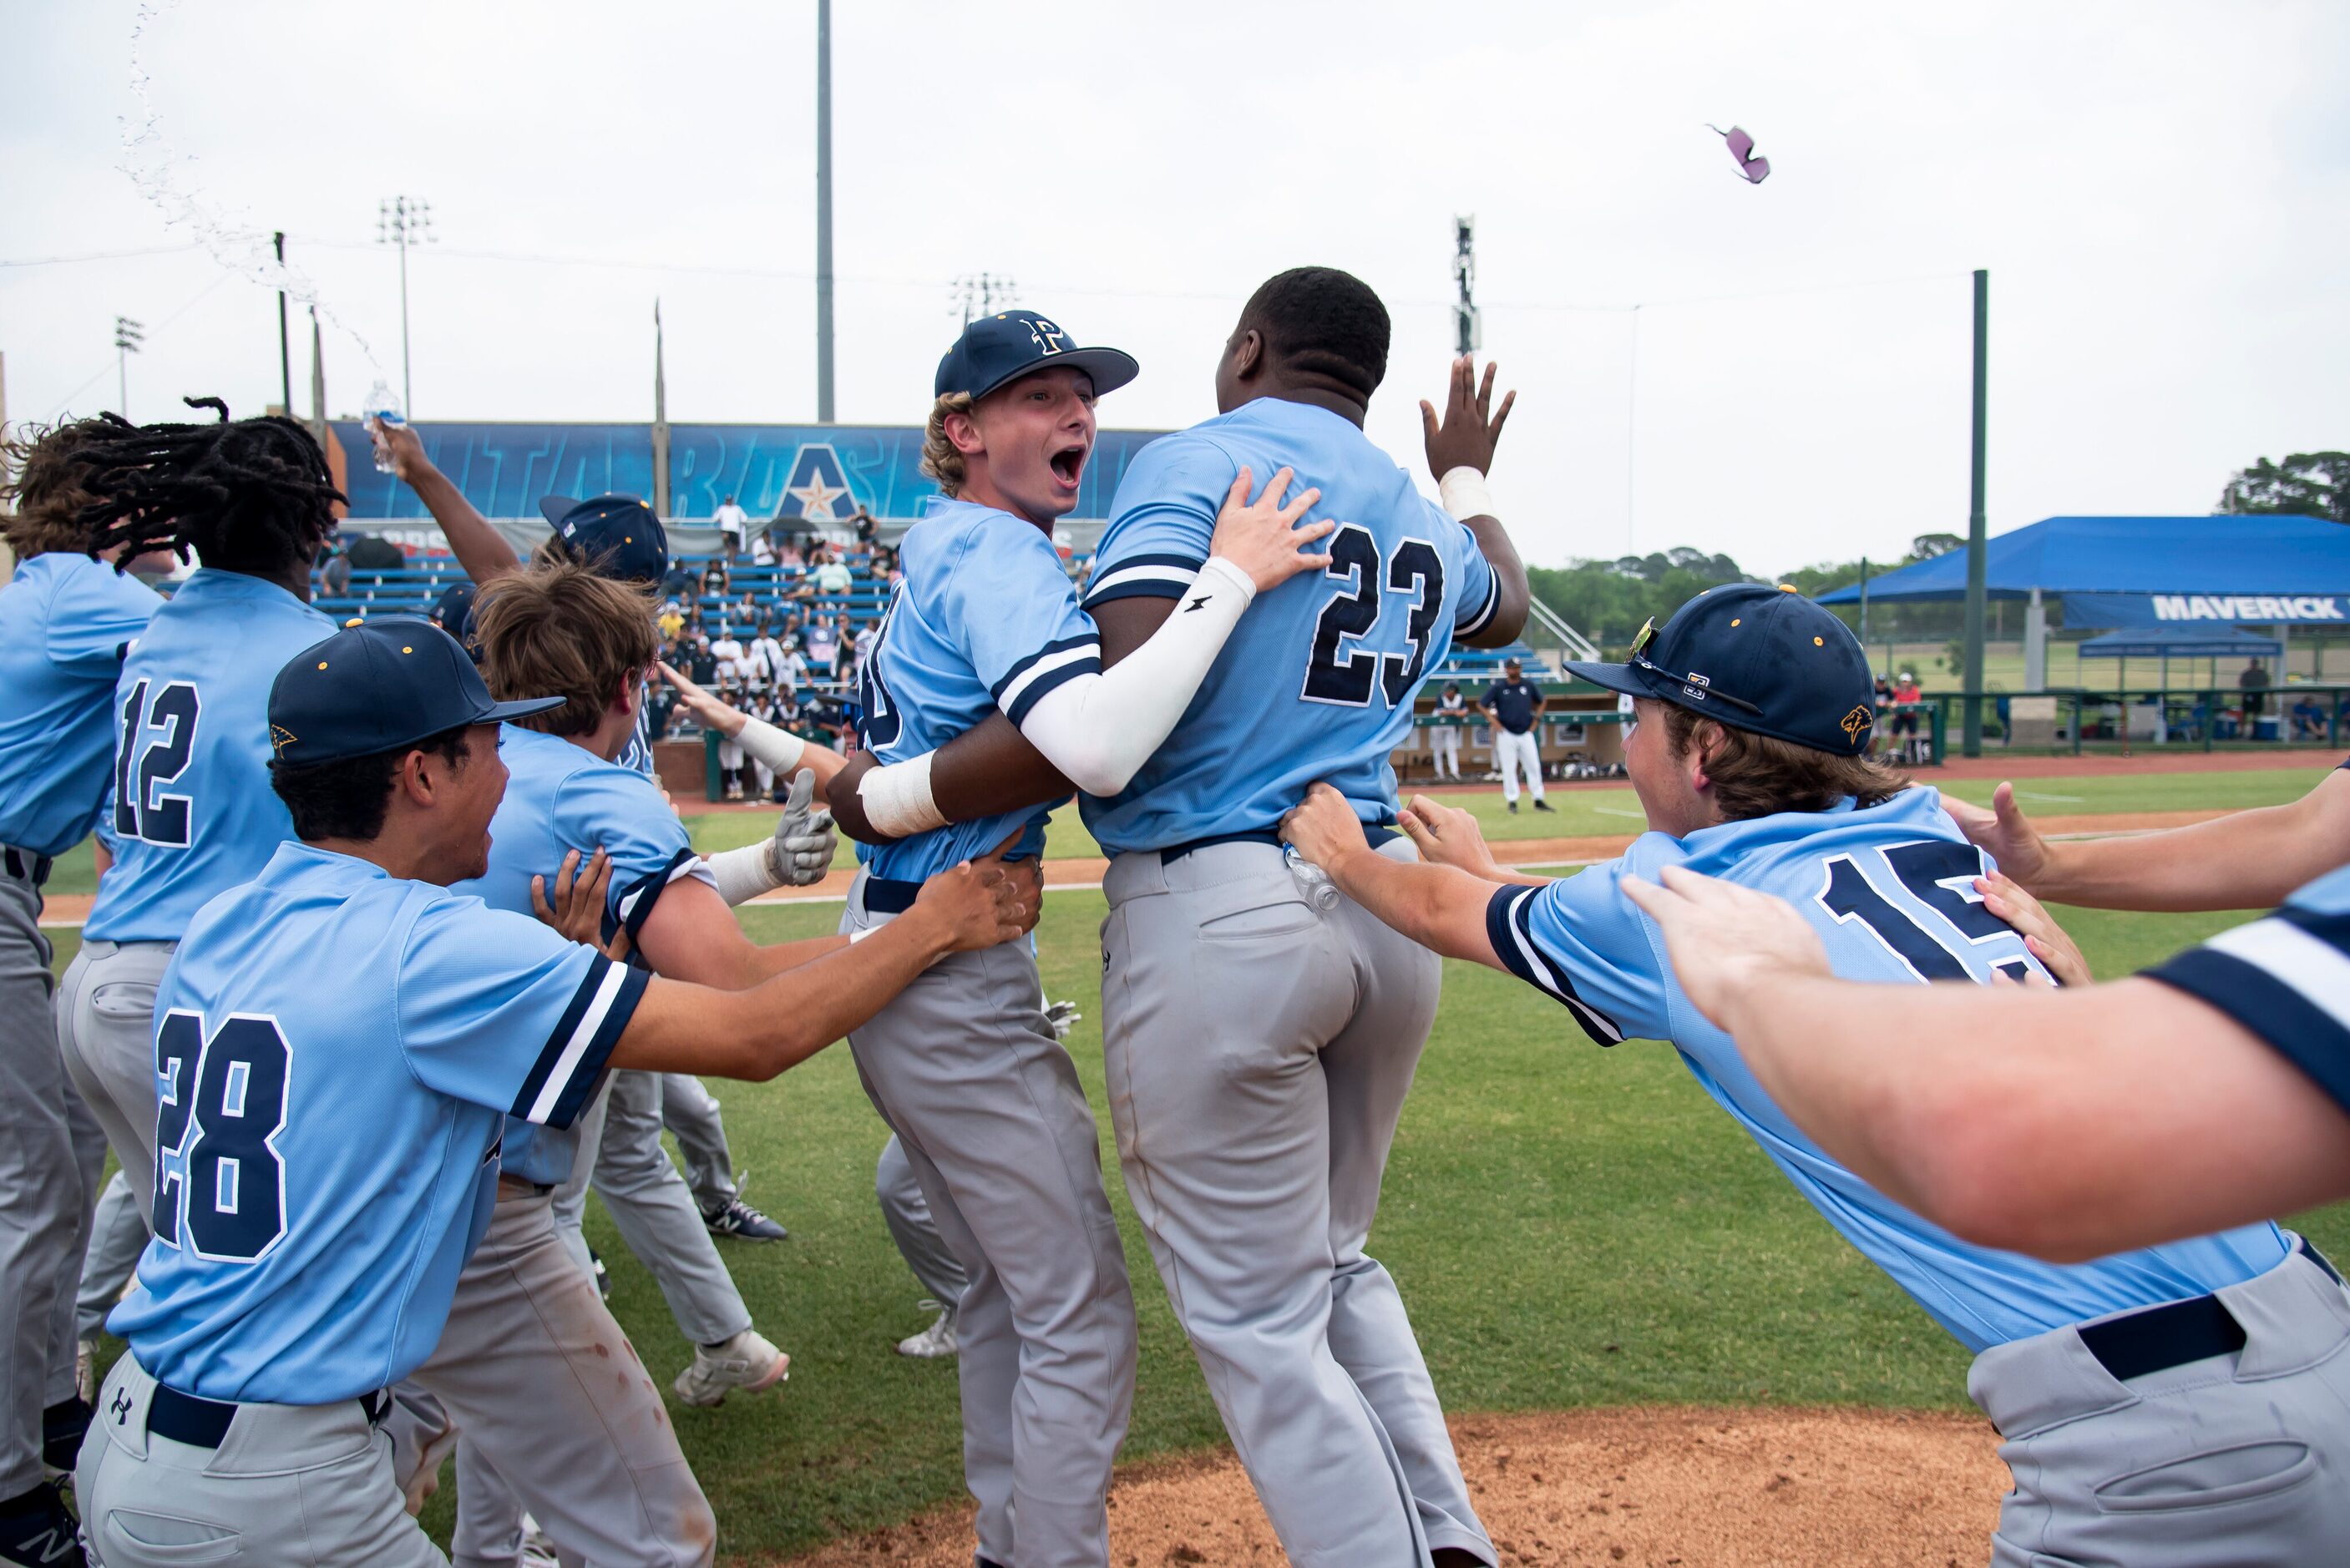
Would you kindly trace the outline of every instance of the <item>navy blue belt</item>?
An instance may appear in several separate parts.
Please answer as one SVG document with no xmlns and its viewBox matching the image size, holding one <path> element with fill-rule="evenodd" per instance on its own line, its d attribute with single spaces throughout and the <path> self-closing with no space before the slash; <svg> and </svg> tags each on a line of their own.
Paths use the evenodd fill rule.
<svg viewBox="0 0 2350 1568">
<path fill-rule="evenodd" d="M 2076 1330 L 2085 1346 L 2116 1380 L 2126 1380 L 2241 1349 L 2247 1341 L 2244 1330 L 2217 1296 L 2209 1294 L 2147 1309 Z M 2296 1250 L 2340 1284 L 2343 1278 L 2334 1265 L 2304 1239 L 2296 1239 Z"/>
<path fill-rule="evenodd" d="M 1163 848 L 1159 853 L 1162 865 L 1170 864 L 1197 851 L 1222 844 L 1249 843 L 1278 846 L 1281 842 L 1277 830 L 1269 828 L 1210 836 Z M 1382 825 L 1367 824 L 1364 830 L 1370 844 L 1375 849 L 1401 836 L 1392 828 Z"/>
<path fill-rule="evenodd" d="M 863 902 L 867 912 L 872 914 L 899 914 L 911 908 L 922 886 L 921 882 L 868 877 L 863 891 Z"/>
<path fill-rule="evenodd" d="M 27 881 L 36 888 L 46 884 L 53 867 L 53 858 L 47 856 L 36 856 L 14 847 L 6 847 L 0 855 L 0 861 L 4 861 L 7 875 L 16 879 Z"/>
<path fill-rule="evenodd" d="M 216 1449 L 224 1438 L 239 1406 L 234 1402 L 219 1401 L 182 1393 L 159 1382 L 152 1386 L 148 1420 L 148 1432 L 190 1445 Z M 360 1397 L 357 1402 L 370 1425 L 380 1422 L 391 1402 L 388 1392 L 380 1390 Z"/>
</svg>

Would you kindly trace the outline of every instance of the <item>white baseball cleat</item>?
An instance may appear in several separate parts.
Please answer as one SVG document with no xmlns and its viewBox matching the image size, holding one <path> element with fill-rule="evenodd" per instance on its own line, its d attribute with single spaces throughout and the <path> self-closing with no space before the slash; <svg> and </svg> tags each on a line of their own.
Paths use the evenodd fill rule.
<svg viewBox="0 0 2350 1568">
<path fill-rule="evenodd" d="M 896 1349 L 899 1355 L 920 1359 L 933 1359 L 955 1356 L 959 1349 L 953 1310 L 933 1300 L 925 1300 L 919 1304 L 925 1310 L 937 1309 L 938 1316 L 928 1328 L 898 1343 Z"/>
<path fill-rule="evenodd" d="M 98 1347 L 95 1339 L 78 1339 L 76 1354 L 76 1388 L 78 1397 L 87 1403 L 95 1404 L 97 1397 L 97 1382 L 95 1361 Z"/>
<path fill-rule="evenodd" d="M 745 1329 L 713 1349 L 697 1345 L 692 1362 L 673 1382 L 673 1390 L 682 1403 L 701 1408 L 720 1406 L 730 1392 L 760 1393 L 788 1378 L 789 1357 L 754 1329 Z"/>
</svg>

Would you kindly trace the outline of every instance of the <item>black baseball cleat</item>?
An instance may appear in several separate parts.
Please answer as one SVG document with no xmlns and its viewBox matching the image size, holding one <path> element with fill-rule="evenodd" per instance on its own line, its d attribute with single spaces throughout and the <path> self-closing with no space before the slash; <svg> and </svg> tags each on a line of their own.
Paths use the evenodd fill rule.
<svg viewBox="0 0 2350 1568">
<path fill-rule="evenodd" d="M 702 1211 L 705 1224 L 712 1237 L 760 1241 L 776 1241 L 787 1239 L 789 1233 L 785 1227 L 737 1197 L 714 1209 Z"/>
<path fill-rule="evenodd" d="M 591 1246 L 589 1250 L 595 1282 L 600 1300 L 608 1300 L 611 1290 L 611 1280 L 608 1268 L 598 1253 Z"/>
<path fill-rule="evenodd" d="M 1534 809 L 1539 813 L 1552 813 L 1555 810 L 1544 799 L 1537 798 L 1534 802 Z"/>
<path fill-rule="evenodd" d="M 86 1559 L 78 1542 L 78 1527 L 53 1484 L 45 1482 L 14 1499 L 0 1502 L 0 1563 L 26 1568 L 85 1568 Z"/>
<path fill-rule="evenodd" d="M 77 1465 L 81 1445 L 95 1412 L 91 1405 L 78 1397 L 47 1407 L 43 1413 L 43 1463 L 47 1469 L 56 1474 L 70 1474 Z"/>
<path fill-rule="evenodd" d="M 1515 801 L 1506 802 L 1506 811 L 1513 815 L 1518 814 L 1519 808 Z"/>
</svg>

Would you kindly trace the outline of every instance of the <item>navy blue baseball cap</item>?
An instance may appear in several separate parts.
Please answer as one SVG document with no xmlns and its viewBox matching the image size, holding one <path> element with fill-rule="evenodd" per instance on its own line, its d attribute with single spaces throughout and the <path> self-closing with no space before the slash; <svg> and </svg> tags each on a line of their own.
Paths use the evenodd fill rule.
<svg viewBox="0 0 2350 1568">
<path fill-rule="evenodd" d="M 1737 583 L 1706 590 L 1681 606 L 1659 629 L 1651 619 L 1634 641 L 1628 663 L 1569 662 L 1565 668 L 1582 679 L 1611 691 L 1670 702 L 1728 725 L 1838 755 L 1864 753 L 1875 721 L 1873 677 L 1866 654 L 1851 630 L 1831 612 L 1791 588 Z"/>
<path fill-rule="evenodd" d="M 455 639 L 420 617 L 389 617 L 346 628 L 287 661 L 273 682 L 267 709 L 275 758 L 289 765 L 307 765 L 397 751 L 457 727 L 503 722 L 561 706 L 561 696 L 503 702 L 494 701 L 472 661 Z"/>
<path fill-rule="evenodd" d="M 462 644 L 475 662 L 479 662 L 480 651 L 472 636 L 472 621 L 476 588 L 470 581 L 451 585 L 436 601 L 429 616 L 444 630 Z"/>
<path fill-rule="evenodd" d="M 939 364 L 934 389 L 936 397 L 966 392 L 975 400 L 1028 373 L 1055 366 L 1070 366 L 1086 371 L 1091 379 L 1097 398 L 1128 384 L 1139 375 L 1139 363 L 1126 352 L 1107 347 L 1073 347 L 1068 333 L 1049 319 L 1031 311 L 1014 310 L 973 319 Z"/>
<path fill-rule="evenodd" d="M 637 496 L 614 492 L 583 501 L 563 496 L 543 496 L 537 504 L 570 553 L 599 575 L 619 581 L 658 582 L 669 570 L 670 557 L 666 531 L 648 503 Z"/>
</svg>

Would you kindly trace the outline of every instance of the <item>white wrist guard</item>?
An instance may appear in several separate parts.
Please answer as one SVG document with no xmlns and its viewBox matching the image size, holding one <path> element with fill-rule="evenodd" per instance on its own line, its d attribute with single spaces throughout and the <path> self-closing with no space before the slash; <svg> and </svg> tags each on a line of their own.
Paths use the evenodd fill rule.
<svg viewBox="0 0 2350 1568">
<path fill-rule="evenodd" d="M 866 774 L 858 783 L 858 795 L 871 827 L 887 837 L 901 838 L 946 826 L 947 820 L 938 810 L 932 795 L 931 774 L 935 753 L 931 751 L 907 762 L 878 767 Z"/>
<path fill-rule="evenodd" d="M 1463 464 L 1448 471 L 1439 481 L 1440 504 L 1446 512 L 1460 522 L 1479 515 L 1497 516 L 1484 474 L 1472 467 Z"/>
<path fill-rule="evenodd" d="M 798 767 L 807 746 L 803 740 L 757 718 L 749 718 L 734 740 L 753 760 L 765 765 L 777 775 L 787 775 Z"/>
<path fill-rule="evenodd" d="M 708 856 L 704 863 L 721 896 L 730 907 L 738 906 L 782 885 L 782 878 L 776 874 L 771 852 L 775 840 L 771 839 Z"/>
</svg>

